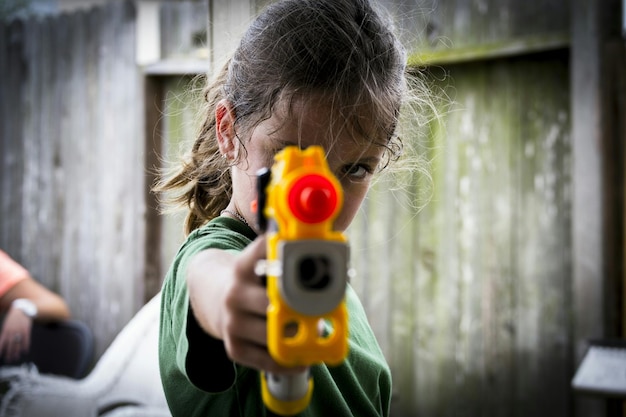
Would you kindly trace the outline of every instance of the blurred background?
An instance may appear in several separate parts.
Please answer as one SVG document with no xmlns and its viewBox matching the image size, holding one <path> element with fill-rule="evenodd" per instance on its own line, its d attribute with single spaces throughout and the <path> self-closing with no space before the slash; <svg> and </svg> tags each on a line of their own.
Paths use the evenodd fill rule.
<svg viewBox="0 0 626 417">
<path fill-rule="evenodd" d="M 626 416 L 623 399 L 582 395 L 571 388 L 571 380 L 592 339 L 624 339 L 626 322 L 624 303 L 624 128 L 626 71 L 623 4 L 616 0 L 380 0 L 394 16 L 409 53 L 409 65 L 432 85 L 439 112 L 404 142 L 429 163 L 430 179 L 417 171 L 405 171 L 379 178 L 349 232 L 356 275 L 354 283 L 394 375 L 393 416 Z M 98 357 L 135 313 L 158 292 L 165 272 L 183 237 L 181 215 L 161 215 L 156 198 L 150 191 L 158 169 L 170 167 L 194 139 L 204 77 L 219 67 L 249 21 L 268 0 L 129 1 L 123 0 L 0 0 L 0 247 L 28 268 L 39 281 L 65 297 L 74 315 L 94 329 Z"/>
</svg>

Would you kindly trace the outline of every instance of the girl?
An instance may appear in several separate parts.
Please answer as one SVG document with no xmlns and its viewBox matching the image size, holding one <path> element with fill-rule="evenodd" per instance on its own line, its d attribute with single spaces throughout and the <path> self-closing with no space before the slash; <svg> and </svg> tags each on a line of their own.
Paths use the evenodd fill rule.
<svg viewBox="0 0 626 417">
<path fill-rule="evenodd" d="M 334 226 L 343 232 L 353 219 L 366 194 L 374 172 L 397 157 L 402 144 L 394 133 L 407 88 L 405 54 L 388 21 L 366 0 L 283 0 L 269 6 L 250 26 L 230 60 L 206 90 L 206 119 L 189 157 L 177 173 L 157 186 L 158 191 L 178 191 L 175 200 L 189 207 L 186 223 L 187 238 L 174 260 L 163 284 L 159 354 L 162 383 L 173 416 L 262 416 L 268 414 L 261 399 L 259 369 L 280 375 L 303 371 L 280 367 L 266 350 L 266 310 L 269 302 L 261 278 L 254 273 L 254 265 L 265 256 L 265 238 L 257 235 L 250 203 L 256 198 L 256 171 L 272 164 L 274 155 L 287 145 L 321 145 L 327 152 L 328 164 L 344 188 L 344 206 Z M 348 287 L 350 354 L 340 367 L 314 366 L 312 372 L 315 386 L 311 403 L 301 415 L 330 416 L 356 415 L 361 416 L 388 415 L 391 395 L 391 374 L 354 291 Z"/>
</svg>

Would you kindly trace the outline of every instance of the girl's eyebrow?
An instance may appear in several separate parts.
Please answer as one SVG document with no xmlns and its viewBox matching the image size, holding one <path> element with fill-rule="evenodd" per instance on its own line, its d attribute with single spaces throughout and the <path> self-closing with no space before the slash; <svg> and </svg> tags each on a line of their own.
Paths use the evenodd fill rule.
<svg viewBox="0 0 626 417">
<path fill-rule="evenodd" d="M 361 159 L 360 160 L 361 162 L 365 162 L 374 163 L 376 164 L 380 162 L 381 158 L 378 156 L 368 156 Z"/>
<path fill-rule="evenodd" d="M 345 158 L 342 163 L 345 165 L 351 166 L 359 164 L 363 164 L 375 167 L 381 162 L 381 158 L 377 156 L 369 156 L 359 155 L 358 157 L 352 160 L 349 158 Z"/>
</svg>

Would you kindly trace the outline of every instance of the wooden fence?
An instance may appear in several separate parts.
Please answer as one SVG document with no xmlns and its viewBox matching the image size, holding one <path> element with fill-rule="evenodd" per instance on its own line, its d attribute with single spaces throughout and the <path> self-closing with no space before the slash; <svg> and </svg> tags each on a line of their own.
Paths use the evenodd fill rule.
<svg viewBox="0 0 626 417">
<path fill-rule="evenodd" d="M 143 137 L 141 79 L 135 60 L 135 9 L 133 3 L 117 1 L 104 7 L 55 16 L 14 21 L 0 26 L 0 247 L 26 266 L 38 280 L 66 298 L 74 316 L 86 322 L 95 332 L 97 353 L 101 353 L 143 302 L 144 234 L 144 141 Z"/>
</svg>

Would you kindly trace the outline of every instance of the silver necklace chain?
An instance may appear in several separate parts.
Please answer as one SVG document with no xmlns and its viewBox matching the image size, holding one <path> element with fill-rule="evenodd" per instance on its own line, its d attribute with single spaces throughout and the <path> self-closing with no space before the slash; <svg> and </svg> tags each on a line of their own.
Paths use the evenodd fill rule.
<svg viewBox="0 0 626 417">
<path fill-rule="evenodd" d="M 250 227 L 249 223 L 246 220 L 238 211 L 233 211 L 226 209 L 225 209 L 220 212 L 220 215 L 223 215 L 225 213 L 229 214 L 242 222 L 247 226 Z"/>
</svg>

